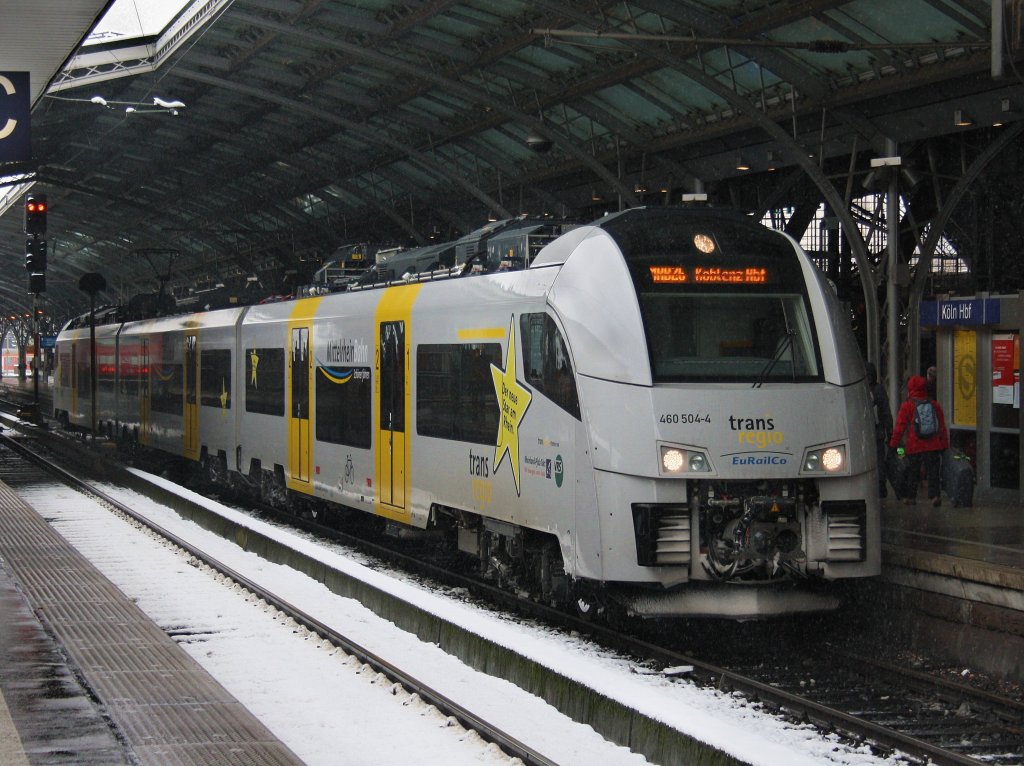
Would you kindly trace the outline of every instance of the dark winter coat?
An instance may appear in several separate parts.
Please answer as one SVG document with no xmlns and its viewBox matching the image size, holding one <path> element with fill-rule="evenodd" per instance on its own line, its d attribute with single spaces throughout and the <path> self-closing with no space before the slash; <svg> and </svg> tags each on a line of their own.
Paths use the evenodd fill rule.
<svg viewBox="0 0 1024 766">
<path fill-rule="evenodd" d="M 887 393 L 884 386 L 878 381 L 876 368 L 870 362 L 866 364 L 867 381 L 875 415 L 876 441 L 882 442 L 887 441 L 893 430 L 893 420 Z"/>
<path fill-rule="evenodd" d="M 903 401 L 898 411 L 895 426 L 888 445 L 894 448 L 898 446 L 905 433 L 906 437 L 905 449 L 907 454 L 914 454 L 922 452 L 945 450 L 948 446 L 948 433 L 945 422 L 943 410 L 936 400 L 931 399 L 936 412 L 939 427 L 937 433 L 928 437 L 918 437 L 913 424 L 916 410 L 916 401 L 929 400 L 926 379 L 920 376 L 912 376 L 907 383 L 909 398 Z"/>
</svg>

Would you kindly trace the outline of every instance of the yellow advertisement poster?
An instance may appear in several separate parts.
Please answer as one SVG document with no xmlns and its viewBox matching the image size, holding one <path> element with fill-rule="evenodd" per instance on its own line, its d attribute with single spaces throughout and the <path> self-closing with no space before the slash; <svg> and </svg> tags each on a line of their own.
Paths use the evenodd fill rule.
<svg viewBox="0 0 1024 766">
<path fill-rule="evenodd" d="M 954 331 L 953 346 L 953 384 L 952 388 L 953 404 L 953 413 L 952 424 L 958 426 L 977 427 L 977 376 L 976 331 L 957 327 Z"/>
</svg>

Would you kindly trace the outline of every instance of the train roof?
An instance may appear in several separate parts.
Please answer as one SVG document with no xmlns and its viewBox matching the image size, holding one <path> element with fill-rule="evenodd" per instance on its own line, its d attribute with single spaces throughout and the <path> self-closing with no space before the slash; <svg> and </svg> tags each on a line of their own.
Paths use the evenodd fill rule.
<svg viewBox="0 0 1024 766">
<path fill-rule="evenodd" d="M 454 242 L 439 243 L 397 252 L 382 264 L 345 284 L 343 290 L 375 289 L 398 283 L 447 279 L 506 269 L 533 268 L 563 263 L 585 239 L 602 233 L 612 239 L 627 258 L 632 251 L 663 252 L 691 246 L 693 235 L 710 226 L 721 244 L 737 251 L 756 247 L 792 252 L 792 241 L 747 216 L 729 209 L 660 206 L 634 208 L 607 215 L 585 225 L 546 219 L 520 217 L 491 222 Z M 160 301 L 135 301 L 127 307 L 112 306 L 97 310 L 95 320 L 99 324 L 130 321 L 286 300 L 306 295 L 264 296 L 219 286 L 218 290 L 192 296 L 190 300 L 171 307 Z M 524 248 L 514 263 L 503 260 L 510 243 L 522 238 L 537 237 L 536 249 Z M 89 314 L 71 319 L 66 328 L 88 326 Z M 320 293 L 314 288 L 310 295 L 336 291 L 324 286 Z M 383 278 L 380 269 L 384 264 L 389 266 Z"/>
</svg>

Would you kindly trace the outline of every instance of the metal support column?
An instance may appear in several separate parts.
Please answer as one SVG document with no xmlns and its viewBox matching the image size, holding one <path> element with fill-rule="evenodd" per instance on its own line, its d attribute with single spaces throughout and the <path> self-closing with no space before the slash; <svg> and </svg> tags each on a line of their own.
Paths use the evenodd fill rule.
<svg viewBox="0 0 1024 766">
<path fill-rule="evenodd" d="M 33 419 L 39 422 L 39 367 L 41 359 L 38 306 L 38 294 L 33 293 L 32 298 L 33 328 L 34 357 L 33 362 Z"/>
<path fill-rule="evenodd" d="M 898 252 L 899 230 L 899 175 L 898 168 L 893 167 L 889 177 L 886 200 L 887 249 L 888 253 L 886 283 L 886 334 L 888 347 L 886 380 L 889 398 L 894 414 L 898 409 L 901 399 L 902 370 L 899 355 L 900 346 L 899 329 L 900 304 L 899 299 L 899 263 Z M 896 142 L 886 138 L 886 154 L 890 157 L 897 156 L 898 148 Z"/>
</svg>

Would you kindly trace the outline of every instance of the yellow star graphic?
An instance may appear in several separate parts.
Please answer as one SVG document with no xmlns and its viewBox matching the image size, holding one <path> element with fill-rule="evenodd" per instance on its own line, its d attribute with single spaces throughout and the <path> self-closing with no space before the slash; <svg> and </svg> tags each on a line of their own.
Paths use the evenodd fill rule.
<svg viewBox="0 0 1024 766">
<path fill-rule="evenodd" d="M 520 495 L 519 452 L 519 426 L 532 399 L 532 393 L 516 381 L 516 353 L 514 315 L 510 320 L 509 339 L 506 355 L 504 371 L 491 364 L 492 377 L 501 413 L 494 460 L 494 471 L 496 472 L 502 461 L 508 455 L 517 494 Z"/>
</svg>

